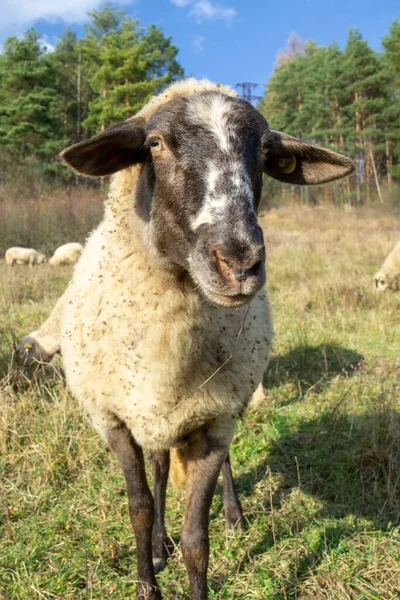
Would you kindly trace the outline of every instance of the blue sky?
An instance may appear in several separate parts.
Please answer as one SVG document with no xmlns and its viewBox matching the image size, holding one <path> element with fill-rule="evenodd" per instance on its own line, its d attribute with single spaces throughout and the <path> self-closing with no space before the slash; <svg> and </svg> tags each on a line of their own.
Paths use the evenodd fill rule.
<svg viewBox="0 0 400 600">
<path fill-rule="evenodd" d="M 274 0 L 117 0 L 113 3 L 118 5 L 145 26 L 153 23 L 161 27 L 166 35 L 170 36 L 179 49 L 179 59 L 187 75 L 205 77 L 233 85 L 239 82 L 248 81 L 260 84 L 255 93 L 262 94 L 264 86 L 272 71 L 277 53 L 284 45 L 293 30 L 303 39 L 311 39 L 321 46 L 335 41 L 343 48 L 350 27 L 357 27 L 373 48 L 379 49 L 382 37 L 388 33 L 391 22 L 400 16 L 400 0 L 286 0 L 281 2 Z M 101 2 L 97 0 L 0 0 L 0 44 L 9 34 L 21 35 L 29 26 L 37 29 L 50 46 L 54 44 L 67 25 L 82 34 L 87 11 L 99 8 Z"/>
</svg>

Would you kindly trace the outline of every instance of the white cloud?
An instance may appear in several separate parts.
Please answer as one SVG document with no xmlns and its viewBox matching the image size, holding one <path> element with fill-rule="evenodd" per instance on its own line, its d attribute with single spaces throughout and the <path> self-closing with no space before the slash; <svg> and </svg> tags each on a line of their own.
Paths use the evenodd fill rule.
<svg viewBox="0 0 400 600">
<path fill-rule="evenodd" d="M 179 7 L 191 6 L 190 15 L 199 23 L 200 23 L 206 20 L 222 20 L 229 26 L 238 14 L 232 7 L 225 7 L 218 4 L 214 4 L 211 0 L 171 0 L 172 3 Z"/>
<path fill-rule="evenodd" d="M 55 50 L 55 46 L 49 42 L 49 39 L 47 35 L 43 35 L 42 37 L 38 39 L 38 41 L 42 47 L 47 52 L 54 52 Z"/>
<path fill-rule="evenodd" d="M 232 8 L 226 8 L 218 5 L 212 4 L 211 0 L 199 0 L 195 2 L 191 11 L 191 15 L 195 17 L 198 22 L 202 22 L 204 20 L 223 20 L 228 26 L 232 21 L 237 15 L 236 11 Z"/>
<path fill-rule="evenodd" d="M 206 40 L 205 36 L 199 35 L 195 35 L 192 39 L 192 46 L 193 50 L 196 54 L 200 53 L 204 51 L 204 47 L 203 45 Z"/>
<path fill-rule="evenodd" d="M 87 18 L 87 12 L 99 8 L 102 4 L 101 0 L 0 0 L 0 11 L 2 16 L 0 24 L 0 33 L 10 35 L 15 31 L 32 26 L 37 20 L 44 20 L 50 22 L 54 22 L 59 20 L 70 23 L 84 22 Z M 117 4 L 124 5 L 131 4 L 133 0 L 116 0 Z"/>
</svg>

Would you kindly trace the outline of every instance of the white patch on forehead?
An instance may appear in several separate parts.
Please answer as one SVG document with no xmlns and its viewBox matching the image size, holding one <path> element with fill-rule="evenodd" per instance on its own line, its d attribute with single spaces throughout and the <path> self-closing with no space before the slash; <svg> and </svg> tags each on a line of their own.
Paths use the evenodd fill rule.
<svg viewBox="0 0 400 600">
<path fill-rule="evenodd" d="M 222 218 L 226 218 L 235 202 L 245 203 L 245 208 L 254 214 L 254 207 L 252 187 L 248 175 L 237 161 L 222 169 L 218 169 L 213 163 L 210 163 L 206 178 L 207 188 L 203 205 L 199 213 L 192 222 L 192 229 L 195 230 L 202 224 L 211 224 Z M 217 194 L 217 185 L 222 178 L 225 190 Z"/>
<path fill-rule="evenodd" d="M 234 132 L 228 126 L 228 115 L 233 112 L 233 107 L 227 98 L 222 95 L 215 95 L 193 98 L 189 105 L 188 111 L 190 119 L 193 124 L 200 125 L 209 131 L 214 137 L 223 151 L 229 151 L 229 146 L 230 138 L 234 137 Z"/>
<path fill-rule="evenodd" d="M 215 196 L 215 190 L 218 179 L 221 175 L 220 170 L 211 162 L 207 175 L 206 181 L 207 187 L 205 199 L 203 206 L 197 216 L 192 222 L 192 229 L 194 230 L 202 224 L 212 222 L 216 214 L 220 213 L 224 209 L 227 200 L 224 195 L 219 196 Z"/>
</svg>

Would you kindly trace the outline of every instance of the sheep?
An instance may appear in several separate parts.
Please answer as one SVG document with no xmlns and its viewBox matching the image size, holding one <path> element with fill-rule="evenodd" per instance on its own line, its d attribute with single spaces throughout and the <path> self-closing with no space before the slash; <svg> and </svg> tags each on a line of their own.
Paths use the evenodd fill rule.
<svg viewBox="0 0 400 600">
<path fill-rule="evenodd" d="M 394 291 L 400 290 L 400 240 L 386 258 L 381 268 L 374 276 L 375 290 L 381 292 L 388 289 Z"/>
<path fill-rule="evenodd" d="M 55 355 L 60 352 L 60 323 L 62 314 L 64 307 L 64 296 L 61 296 L 57 302 L 47 320 L 36 330 L 21 338 L 16 349 L 19 356 L 26 367 L 38 362 L 50 362 Z"/>
<path fill-rule="evenodd" d="M 89 237 L 65 295 L 61 319 L 61 352 L 68 385 L 89 414 L 94 427 L 115 454 L 126 480 L 129 510 L 137 545 L 137 600 L 161 600 L 155 573 L 166 562 L 165 491 L 171 457 L 185 471 L 186 507 L 181 543 L 189 578 L 192 600 L 207 600 L 208 515 L 219 472 L 228 472 L 227 456 L 237 417 L 242 414 L 262 377 L 271 347 L 273 330 L 270 307 L 265 288 L 265 249 L 262 231 L 257 222 L 263 172 L 286 183 L 317 184 L 343 177 L 353 171 L 353 163 L 346 157 L 270 129 L 264 117 L 228 87 L 191 79 L 176 83 L 150 101 L 136 116 L 115 125 L 91 139 L 65 149 L 61 158 L 78 173 L 93 177 L 113 174 L 102 223 Z M 152 451 L 155 478 L 153 498 L 146 480 L 143 450 Z"/>
<path fill-rule="evenodd" d="M 83 250 L 83 246 L 79 243 L 67 243 L 57 248 L 53 255 L 49 261 L 49 265 L 52 266 L 64 265 L 75 264 L 81 255 Z"/>
<path fill-rule="evenodd" d="M 6 250 L 5 255 L 6 265 L 12 266 L 15 264 L 21 265 L 23 264 L 27 264 L 31 267 L 36 264 L 43 264 L 46 260 L 46 256 L 31 248 L 16 247 L 12 247 Z"/>
</svg>

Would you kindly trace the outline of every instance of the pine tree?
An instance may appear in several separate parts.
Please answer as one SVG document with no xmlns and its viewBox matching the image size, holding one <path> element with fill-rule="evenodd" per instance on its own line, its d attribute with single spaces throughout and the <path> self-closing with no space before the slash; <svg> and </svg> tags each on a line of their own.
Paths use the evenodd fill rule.
<svg viewBox="0 0 400 600">
<path fill-rule="evenodd" d="M 391 26 L 389 34 L 383 38 L 382 43 L 384 50 L 381 61 L 382 68 L 387 78 L 387 85 L 388 101 L 382 115 L 385 123 L 386 145 L 385 151 L 386 157 L 388 182 L 391 183 L 393 174 L 400 178 L 400 164 L 394 165 L 395 161 L 400 159 L 400 23 L 395 19 Z"/>
<path fill-rule="evenodd" d="M 151 26 L 146 30 L 120 10 L 107 4 L 100 10 L 91 12 L 84 39 L 80 39 L 68 28 L 60 38 L 53 53 L 47 52 L 40 42 L 40 34 L 30 29 L 21 40 L 14 35 L 5 41 L 3 54 L 0 54 L 0 161 L 3 179 L 14 176 L 16 164 L 30 172 L 64 177 L 69 176 L 57 158 L 60 151 L 65 146 L 87 138 L 115 122 L 134 115 L 152 95 L 182 75 L 183 71 L 176 59 L 177 49 L 158 27 Z"/>
<path fill-rule="evenodd" d="M 52 71 L 43 59 L 44 51 L 39 42 L 39 34 L 33 30 L 29 30 L 20 41 L 15 35 L 7 39 L 4 44 L 4 53 L 1 63 L 1 99 L 2 103 L 0 110 L 1 145 L 11 151 L 15 150 L 30 153 L 40 157 L 46 157 L 45 140 L 51 138 L 54 125 L 50 117 L 50 108 L 56 94 L 52 79 Z"/>
<path fill-rule="evenodd" d="M 87 36 L 82 43 L 82 51 L 86 61 L 91 60 L 93 64 L 89 80 L 93 93 L 93 98 L 90 104 L 89 114 L 84 124 L 91 132 L 107 127 L 112 123 L 134 115 L 152 95 L 180 76 L 184 73 L 176 60 L 177 49 L 172 44 L 170 38 L 166 38 L 160 29 L 152 26 L 146 32 L 139 28 L 138 22 L 107 6 L 100 11 L 90 12 L 93 22 L 86 29 Z"/>
</svg>

